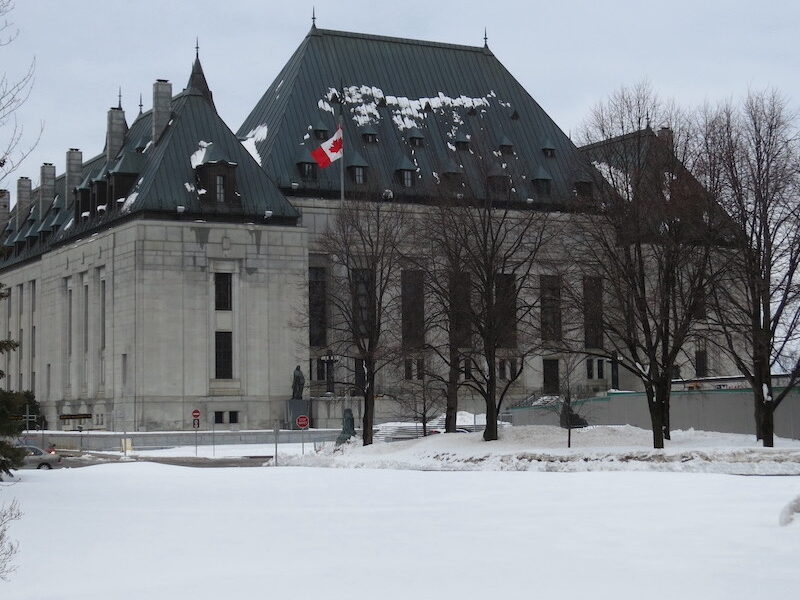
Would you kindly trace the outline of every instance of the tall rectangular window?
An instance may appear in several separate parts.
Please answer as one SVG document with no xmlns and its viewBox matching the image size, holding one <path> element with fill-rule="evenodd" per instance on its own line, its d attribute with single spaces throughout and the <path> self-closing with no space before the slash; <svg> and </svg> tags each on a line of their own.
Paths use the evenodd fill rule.
<svg viewBox="0 0 800 600">
<path fill-rule="evenodd" d="M 323 347 L 327 345 L 327 312 L 326 308 L 327 304 L 327 270 L 323 267 L 309 267 L 309 344 L 313 347 Z"/>
<path fill-rule="evenodd" d="M 20 284 L 17 286 L 18 290 L 18 314 L 20 318 L 22 318 L 23 310 L 24 288 L 23 284 Z"/>
<path fill-rule="evenodd" d="M 214 414 L 214 423 L 217 424 L 224 424 L 224 411 L 215 411 Z"/>
<path fill-rule="evenodd" d="M 407 358 L 404 362 L 404 378 L 407 380 L 413 380 L 413 359 Z"/>
<path fill-rule="evenodd" d="M 603 348 L 603 314 L 602 281 L 601 277 L 584 277 L 583 281 L 584 325 L 585 348 Z"/>
<path fill-rule="evenodd" d="M 590 358 L 586 360 L 586 375 L 587 379 L 593 379 L 594 377 L 594 365 L 595 359 L 591 358 Z"/>
<path fill-rule="evenodd" d="M 697 377 L 708 377 L 708 360 L 707 349 L 705 340 L 699 340 L 695 350 L 695 369 Z"/>
<path fill-rule="evenodd" d="M 71 288 L 67 288 L 66 293 L 67 297 L 65 321 L 67 350 L 67 354 L 71 357 L 73 349 L 73 291 Z"/>
<path fill-rule="evenodd" d="M 30 298 L 31 310 L 31 314 L 35 313 L 36 309 L 36 281 L 32 280 L 30 283 L 30 292 L 31 300 Z"/>
<path fill-rule="evenodd" d="M 238 424 L 239 422 L 239 411 L 229 411 L 229 423 L 232 424 Z"/>
<path fill-rule="evenodd" d="M 355 385 L 359 392 L 363 392 L 366 384 L 366 380 L 365 365 L 363 359 L 355 359 L 354 364 L 354 381 Z"/>
<path fill-rule="evenodd" d="M 83 305 L 83 349 L 84 353 L 87 353 L 89 348 L 89 286 L 84 284 Z"/>
<path fill-rule="evenodd" d="M 36 355 L 36 327 L 35 325 L 31 327 L 31 341 L 30 339 L 31 347 L 31 361 L 33 364 L 33 360 Z"/>
<path fill-rule="evenodd" d="M 374 310 L 375 278 L 373 269 L 365 269 L 353 269 L 351 274 L 353 290 L 353 305 L 352 309 L 353 331 L 354 335 L 358 337 L 365 337 L 369 332 L 373 324 L 374 316 Z"/>
<path fill-rule="evenodd" d="M 515 274 L 497 273 L 495 281 L 495 306 L 497 313 L 498 334 L 497 341 L 499 347 L 508 348 L 516 347 L 517 343 L 517 296 Z"/>
<path fill-rule="evenodd" d="M 597 360 L 597 375 L 598 379 L 604 379 L 605 377 L 604 372 L 604 368 L 605 360 L 601 358 Z"/>
<path fill-rule="evenodd" d="M 100 318 L 99 316 L 100 324 L 100 348 L 102 352 L 106 347 L 106 280 L 102 279 L 100 282 Z"/>
<path fill-rule="evenodd" d="M 460 348 L 467 348 L 472 347 L 472 309 L 470 300 L 471 286 L 470 273 L 461 273 L 450 277 L 448 290 L 449 298 L 449 322 L 451 343 Z"/>
<path fill-rule="evenodd" d="M 232 311 L 232 273 L 226 273 L 218 272 L 214 274 L 215 296 L 215 310 L 222 311 Z"/>
<path fill-rule="evenodd" d="M 560 276 L 542 275 L 540 277 L 541 301 L 541 336 L 543 341 L 558 341 L 562 339 L 561 311 Z"/>
<path fill-rule="evenodd" d="M 216 175 L 215 180 L 215 184 L 216 202 L 225 202 L 225 175 Z"/>
<path fill-rule="evenodd" d="M 232 332 L 228 331 L 217 331 L 215 334 L 215 379 L 233 379 L 233 357 Z"/>
<path fill-rule="evenodd" d="M 420 358 L 416 362 L 417 372 L 415 377 L 419 380 L 424 380 L 426 371 L 425 367 L 425 363 L 424 359 Z"/>
<path fill-rule="evenodd" d="M 543 359 L 543 388 L 542 390 L 544 394 L 559 394 L 560 390 L 559 371 L 559 363 L 558 359 Z"/>
<path fill-rule="evenodd" d="M 401 302 L 402 324 L 402 344 L 404 349 L 408 350 L 421 348 L 424 344 L 425 340 L 424 307 L 423 270 L 402 270 L 401 275 Z"/>
</svg>

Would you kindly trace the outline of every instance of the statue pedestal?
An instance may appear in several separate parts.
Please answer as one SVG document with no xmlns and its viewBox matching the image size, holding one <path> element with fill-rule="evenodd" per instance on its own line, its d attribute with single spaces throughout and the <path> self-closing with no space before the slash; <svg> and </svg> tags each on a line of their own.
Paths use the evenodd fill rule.
<svg viewBox="0 0 800 600">
<path fill-rule="evenodd" d="M 301 415 L 308 416 L 311 421 L 313 427 L 313 418 L 311 414 L 311 404 L 310 400 L 304 399 L 289 399 L 287 402 L 287 411 L 288 429 L 299 429 L 296 424 L 296 418 Z"/>
</svg>

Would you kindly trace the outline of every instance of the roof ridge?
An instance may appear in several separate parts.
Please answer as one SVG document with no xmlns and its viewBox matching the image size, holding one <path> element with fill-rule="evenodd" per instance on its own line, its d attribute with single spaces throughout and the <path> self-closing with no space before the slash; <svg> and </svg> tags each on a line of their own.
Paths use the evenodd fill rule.
<svg viewBox="0 0 800 600">
<path fill-rule="evenodd" d="M 323 35 L 354 38 L 376 41 L 407 44 L 459 50 L 472 51 L 484 54 L 491 51 L 485 46 L 472 46 L 466 45 L 415 39 L 345 31 L 317 28 L 306 36 Z"/>
</svg>

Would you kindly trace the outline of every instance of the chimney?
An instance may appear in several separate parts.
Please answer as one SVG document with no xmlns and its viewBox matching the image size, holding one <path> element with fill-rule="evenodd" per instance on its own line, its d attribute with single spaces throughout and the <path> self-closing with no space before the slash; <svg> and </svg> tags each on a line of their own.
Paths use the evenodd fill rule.
<svg viewBox="0 0 800 600">
<path fill-rule="evenodd" d="M 10 198 L 10 194 L 9 190 L 4 189 L 0 189 L 0 228 L 4 227 L 7 223 L 9 219 Z"/>
<path fill-rule="evenodd" d="M 17 184 L 16 215 L 16 228 L 19 229 L 27 217 L 27 215 L 31 202 L 31 188 L 32 188 L 30 179 L 26 177 L 19 177 Z"/>
<path fill-rule="evenodd" d="M 662 126 L 659 130 L 657 135 L 668 147 L 672 151 L 674 144 L 674 133 L 671 128 L 666 126 Z"/>
<path fill-rule="evenodd" d="M 106 154 L 106 160 L 111 161 L 116 157 L 122 147 L 127 129 L 124 112 L 121 107 L 112 107 L 107 114 Z"/>
<path fill-rule="evenodd" d="M 65 208 L 73 198 L 75 188 L 81 184 L 82 166 L 82 152 L 75 148 L 70 148 L 66 154 L 65 188 L 63 191 L 64 205 Z"/>
<path fill-rule="evenodd" d="M 160 79 L 154 83 L 153 90 L 152 129 L 152 140 L 154 144 L 158 143 L 160 137 L 169 122 L 171 114 L 171 109 L 172 87 L 170 82 L 166 80 Z"/>
<path fill-rule="evenodd" d="M 41 168 L 40 173 L 39 202 L 39 218 L 42 219 L 52 203 L 55 195 L 55 179 L 56 173 L 55 166 L 50 163 L 44 163 Z"/>
</svg>

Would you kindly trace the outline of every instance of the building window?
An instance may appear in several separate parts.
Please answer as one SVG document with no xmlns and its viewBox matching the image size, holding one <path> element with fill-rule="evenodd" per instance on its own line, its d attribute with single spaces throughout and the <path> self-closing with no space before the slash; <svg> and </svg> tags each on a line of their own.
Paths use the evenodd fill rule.
<svg viewBox="0 0 800 600">
<path fill-rule="evenodd" d="M 472 348 L 472 309 L 470 301 L 471 287 L 470 273 L 461 273 L 450 276 L 448 293 L 449 297 L 449 322 L 451 343 L 457 348 Z"/>
<path fill-rule="evenodd" d="M 301 177 L 305 180 L 316 180 L 317 175 L 316 164 L 314 163 L 300 163 L 300 167 Z"/>
<path fill-rule="evenodd" d="M 372 143 L 377 143 L 377 134 L 373 133 L 365 133 L 362 135 L 362 139 L 365 143 L 374 144 Z"/>
<path fill-rule="evenodd" d="M 215 379 L 233 379 L 233 361 L 232 332 L 228 331 L 217 331 L 215 334 Z"/>
<path fill-rule="evenodd" d="M 469 149 L 469 141 L 467 140 L 457 140 L 454 145 L 455 145 L 456 150 L 461 151 L 468 151 Z"/>
<path fill-rule="evenodd" d="M 30 296 L 31 312 L 35 314 L 36 308 L 36 281 L 32 280 L 30 283 Z"/>
<path fill-rule="evenodd" d="M 560 276 L 540 275 L 541 301 L 541 336 L 543 341 L 558 341 L 562 339 L 560 284 Z"/>
<path fill-rule="evenodd" d="M 539 197 L 549 197 L 551 194 L 551 180 L 547 179 L 533 179 L 533 185 L 534 193 Z"/>
<path fill-rule="evenodd" d="M 494 175 L 487 177 L 487 186 L 490 197 L 494 199 L 507 200 L 511 189 L 511 180 L 509 176 L 505 175 Z"/>
<path fill-rule="evenodd" d="M 327 276 L 325 267 L 309 267 L 309 287 L 308 291 L 309 297 L 309 344 L 313 347 L 323 347 L 327 345 L 327 310 L 326 312 Z"/>
<path fill-rule="evenodd" d="M 559 374 L 559 363 L 558 359 L 543 359 L 543 386 L 542 390 L 544 394 L 559 394 L 560 389 Z"/>
<path fill-rule="evenodd" d="M 374 311 L 375 278 L 373 269 L 353 269 L 351 274 L 353 290 L 353 334 L 359 337 L 365 337 L 371 329 L 373 323 Z"/>
<path fill-rule="evenodd" d="M 708 359 L 705 341 L 700 341 L 695 350 L 695 369 L 697 377 L 708 377 Z"/>
<path fill-rule="evenodd" d="M 407 380 L 413 380 L 413 359 L 407 358 L 404 362 L 404 378 Z"/>
<path fill-rule="evenodd" d="M 365 183 L 366 176 L 366 171 L 365 167 L 361 166 L 354 166 L 352 172 L 353 180 L 355 184 L 360 185 Z"/>
<path fill-rule="evenodd" d="M 225 175 L 215 175 L 215 190 L 216 198 L 217 202 L 225 202 Z"/>
<path fill-rule="evenodd" d="M 232 273 L 226 273 L 218 272 L 214 274 L 215 298 L 215 310 L 222 311 L 232 311 Z"/>
<path fill-rule="evenodd" d="M 417 369 L 416 376 L 417 380 L 424 380 L 426 371 L 425 366 L 425 360 L 419 357 L 416 361 L 416 365 Z"/>
<path fill-rule="evenodd" d="M 587 379 L 594 379 L 594 360 L 596 359 L 590 358 L 586 360 L 586 375 Z"/>
<path fill-rule="evenodd" d="M 507 380 L 508 378 L 507 361 L 504 359 L 500 359 L 498 363 L 497 375 L 499 380 Z"/>
<path fill-rule="evenodd" d="M 421 137 L 410 137 L 409 140 L 410 146 L 416 148 L 420 148 L 424 147 L 424 139 Z"/>
<path fill-rule="evenodd" d="M 30 341 L 31 349 L 31 359 L 32 363 L 36 355 L 36 327 L 35 325 L 31 327 L 31 337 Z"/>
<path fill-rule="evenodd" d="M 597 378 L 600 379 L 604 379 L 605 377 L 604 372 L 604 368 L 605 360 L 603 359 L 597 359 Z"/>
<path fill-rule="evenodd" d="M 513 146 L 508 144 L 503 144 L 499 146 L 499 150 L 502 155 L 509 155 L 513 154 Z"/>
<path fill-rule="evenodd" d="M 100 348 L 102 352 L 106 347 L 106 280 L 103 278 L 100 282 Z"/>
<path fill-rule="evenodd" d="M 603 306 L 602 279 L 598 277 L 584 277 L 583 284 L 584 342 L 586 348 L 603 348 Z"/>
<path fill-rule="evenodd" d="M 400 170 L 400 182 L 402 186 L 406 188 L 410 188 L 414 186 L 414 180 L 413 171 L 409 170 Z"/>
<path fill-rule="evenodd" d="M 328 130 L 324 129 L 315 129 L 314 131 L 314 135 L 317 140 L 322 141 L 326 141 L 329 137 Z"/>
<path fill-rule="evenodd" d="M 514 348 L 517 344 L 517 298 L 515 274 L 497 273 L 495 283 L 495 307 L 497 312 L 498 334 L 497 341 L 498 347 L 507 348 Z"/>
<path fill-rule="evenodd" d="M 68 355 L 72 356 L 73 338 L 73 290 L 69 289 L 67 292 L 68 299 L 67 304 L 67 316 L 66 320 L 67 336 L 67 347 Z"/>
<path fill-rule="evenodd" d="M 401 275 L 401 302 L 402 324 L 402 344 L 404 349 L 418 349 L 424 345 L 425 337 L 424 310 L 425 302 L 423 284 L 423 270 L 402 270 Z"/>
<path fill-rule="evenodd" d="M 316 381 L 326 381 L 326 362 L 321 358 L 317 358 L 315 362 L 316 364 Z"/>
<path fill-rule="evenodd" d="M 84 353 L 88 353 L 89 347 L 89 286 L 84 284 L 83 305 L 83 349 Z"/>
<path fill-rule="evenodd" d="M 472 363 L 470 357 L 464 357 L 462 364 L 462 374 L 464 380 L 473 380 L 472 373 Z"/>
<path fill-rule="evenodd" d="M 224 411 L 215 411 L 214 414 L 214 423 L 217 424 L 224 424 Z"/>
<path fill-rule="evenodd" d="M 239 411 L 229 411 L 229 423 L 232 424 L 238 424 L 239 422 Z"/>
</svg>

